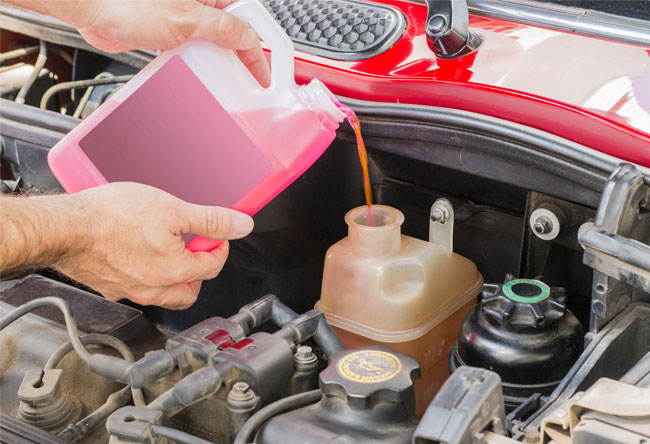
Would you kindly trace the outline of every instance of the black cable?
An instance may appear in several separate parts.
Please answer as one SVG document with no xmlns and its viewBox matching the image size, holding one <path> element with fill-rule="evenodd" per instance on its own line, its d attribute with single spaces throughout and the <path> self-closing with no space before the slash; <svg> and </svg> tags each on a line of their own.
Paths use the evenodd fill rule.
<svg viewBox="0 0 650 444">
<path fill-rule="evenodd" d="M 40 109 L 47 109 L 47 106 L 52 96 L 63 90 L 70 89 L 86 88 L 92 86 L 109 85 L 111 84 L 124 83 L 130 80 L 134 75 L 125 75 L 109 78 L 92 79 L 66 82 L 57 84 L 49 88 L 42 97 L 40 104 Z"/>
<path fill-rule="evenodd" d="M 82 360 L 87 363 L 91 356 L 81 341 L 76 321 L 71 313 L 68 305 L 63 299 L 56 297 L 45 297 L 43 298 L 35 299 L 16 308 L 0 319 L 0 331 L 16 320 L 35 309 L 47 306 L 53 306 L 62 311 L 70 340 L 74 349 Z"/>
<path fill-rule="evenodd" d="M 323 392 L 319 389 L 301 393 L 281 399 L 261 409 L 249 418 L 242 427 L 236 437 L 234 444 L 246 444 L 250 443 L 258 429 L 269 419 L 276 415 L 312 404 L 321 399 Z"/>
<path fill-rule="evenodd" d="M 89 334 L 81 337 L 82 344 L 95 344 L 107 346 L 112 348 L 119 352 L 125 360 L 133 362 L 135 358 L 129 347 L 123 342 L 113 336 L 101 334 Z M 69 340 L 54 351 L 46 363 L 44 369 L 55 369 L 63 358 L 72 350 L 72 345 Z M 136 407 L 145 407 L 146 405 L 142 389 L 131 388 L 132 398 Z"/>
<path fill-rule="evenodd" d="M 179 444 L 215 444 L 213 443 L 202 439 L 193 435 L 183 432 L 179 430 L 163 426 L 157 425 L 153 425 L 152 430 L 153 434 L 158 436 L 167 438 Z"/>
</svg>

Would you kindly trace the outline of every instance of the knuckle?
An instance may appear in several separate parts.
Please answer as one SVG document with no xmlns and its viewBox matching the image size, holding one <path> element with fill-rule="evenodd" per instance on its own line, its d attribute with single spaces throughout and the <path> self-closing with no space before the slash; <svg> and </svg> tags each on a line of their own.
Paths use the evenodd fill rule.
<svg viewBox="0 0 650 444">
<path fill-rule="evenodd" d="M 222 222 L 220 213 L 214 208 L 207 208 L 205 224 L 206 224 L 206 233 L 218 233 L 222 226 Z"/>
<path fill-rule="evenodd" d="M 227 13 L 223 12 L 218 14 L 216 20 L 215 28 L 220 38 L 223 43 L 233 45 L 239 42 L 243 31 L 239 25 L 240 22 L 233 16 Z"/>
<path fill-rule="evenodd" d="M 187 273 L 185 269 L 181 267 L 177 266 L 170 269 L 167 274 L 168 278 L 171 282 L 173 284 L 183 282 L 185 281 Z"/>
</svg>

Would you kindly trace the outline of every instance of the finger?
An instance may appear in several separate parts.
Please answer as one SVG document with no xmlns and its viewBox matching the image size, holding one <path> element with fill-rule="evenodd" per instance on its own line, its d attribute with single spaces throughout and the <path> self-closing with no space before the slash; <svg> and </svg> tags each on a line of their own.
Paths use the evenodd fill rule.
<svg viewBox="0 0 650 444">
<path fill-rule="evenodd" d="M 183 281 L 189 283 L 197 281 L 209 280 L 214 278 L 221 272 L 229 254 L 229 243 L 225 240 L 216 248 L 208 252 L 192 252 L 186 250 L 187 259 L 185 262 L 187 272 Z"/>
<path fill-rule="evenodd" d="M 179 284 L 169 287 L 160 294 L 156 301 L 152 301 L 152 304 L 160 306 L 164 308 L 175 310 L 187 309 L 196 302 L 200 288 L 200 286 L 187 284 Z"/>
<path fill-rule="evenodd" d="M 262 87 L 269 87 L 271 80 L 271 74 L 268 61 L 260 44 L 255 47 L 255 48 L 237 51 L 238 57 L 251 73 L 255 77 Z"/>
<path fill-rule="evenodd" d="M 238 0 L 198 0 L 198 1 L 206 6 L 216 8 L 222 9 L 236 2 Z"/>
<path fill-rule="evenodd" d="M 183 207 L 181 213 L 184 217 L 184 226 L 181 227 L 182 231 L 213 239 L 236 239 L 241 238 L 249 234 L 253 230 L 254 223 L 251 217 L 243 213 L 230 209 L 218 207 L 196 205 L 183 202 Z"/>
<path fill-rule="evenodd" d="M 189 11 L 184 17 L 185 22 L 182 26 L 190 26 L 191 32 L 189 37 L 212 41 L 225 48 L 238 50 L 254 48 L 259 45 L 259 37 L 252 27 L 230 14 L 219 9 L 206 6 L 202 6 Z"/>
<path fill-rule="evenodd" d="M 191 282 L 186 285 L 190 286 L 192 289 L 194 294 L 198 295 L 197 296 L 192 302 L 187 305 L 183 306 L 180 306 L 176 309 L 180 310 L 184 310 L 188 309 L 195 303 L 197 299 L 201 289 L 202 281 L 198 281 L 194 282 Z"/>
</svg>

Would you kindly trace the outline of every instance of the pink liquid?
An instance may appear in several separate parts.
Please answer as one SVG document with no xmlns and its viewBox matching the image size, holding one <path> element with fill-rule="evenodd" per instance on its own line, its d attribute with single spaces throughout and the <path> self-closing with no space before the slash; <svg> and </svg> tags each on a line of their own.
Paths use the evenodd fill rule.
<svg viewBox="0 0 650 444">
<path fill-rule="evenodd" d="M 356 137 L 358 152 L 363 174 L 363 184 L 367 209 L 367 220 L 368 226 L 374 226 L 374 223 L 372 209 L 372 192 L 369 177 L 367 152 L 365 146 L 361 133 L 361 128 L 360 123 L 356 114 L 352 109 L 347 106 L 340 103 L 336 104 L 347 117 L 348 121 L 353 129 Z"/>
</svg>

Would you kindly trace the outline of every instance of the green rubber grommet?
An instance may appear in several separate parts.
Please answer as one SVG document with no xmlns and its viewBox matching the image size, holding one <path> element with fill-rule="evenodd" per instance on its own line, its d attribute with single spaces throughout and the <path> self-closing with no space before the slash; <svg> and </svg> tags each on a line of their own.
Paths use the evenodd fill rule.
<svg viewBox="0 0 650 444">
<path fill-rule="evenodd" d="M 514 279 L 503 284 L 502 288 L 504 295 L 513 301 L 524 303 L 535 303 L 543 301 L 551 295 L 550 287 L 546 284 L 538 280 L 530 279 Z M 517 294 L 513 291 L 512 287 L 519 284 L 528 284 L 537 287 L 541 292 L 535 296 L 522 296 Z"/>
</svg>

